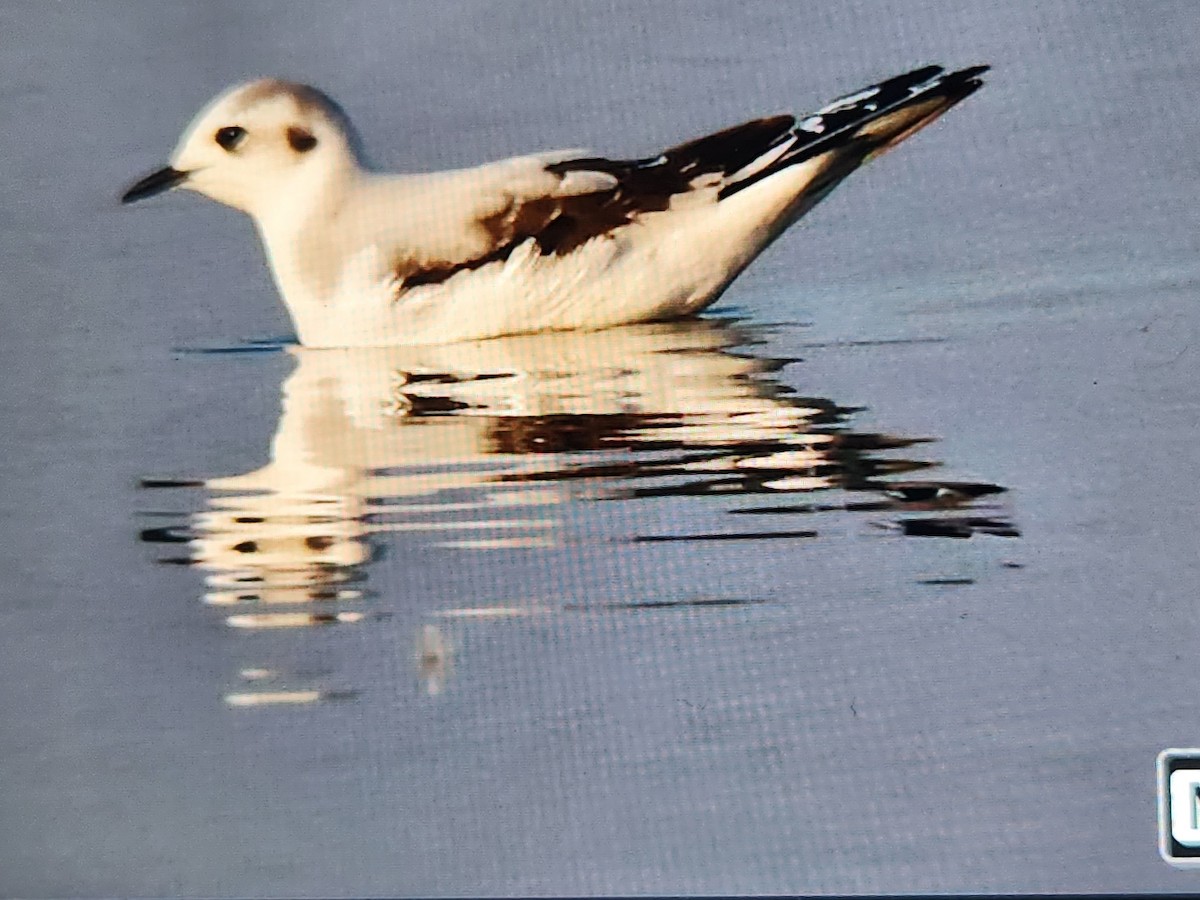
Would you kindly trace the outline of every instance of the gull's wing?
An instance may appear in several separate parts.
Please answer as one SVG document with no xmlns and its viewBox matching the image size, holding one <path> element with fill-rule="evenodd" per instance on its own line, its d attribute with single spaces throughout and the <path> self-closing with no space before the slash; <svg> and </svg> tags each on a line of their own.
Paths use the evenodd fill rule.
<svg viewBox="0 0 1200 900">
<path fill-rule="evenodd" d="M 596 238 L 612 234 L 645 214 L 667 210 L 685 194 L 715 203 L 728 174 L 740 170 L 789 137 L 796 120 L 790 114 L 757 120 L 674 147 L 651 159 L 615 160 L 569 151 L 518 158 L 458 172 L 421 177 L 425 202 L 406 205 L 442 211 L 423 228 L 409 230 L 420 239 L 406 244 L 407 256 L 396 264 L 402 288 L 441 283 L 456 274 L 507 259 L 516 247 L 532 239 L 541 255 L 563 255 Z"/>
<path fill-rule="evenodd" d="M 594 239 L 611 235 L 646 214 L 675 209 L 696 202 L 714 204 L 789 167 L 824 155 L 829 161 L 799 194 L 793 216 L 811 208 L 851 171 L 922 128 L 977 89 L 985 66 L 946 73 L 940 66 L 929 66 L 898 76 L 832 102 L 799 122 L 791 114 L 761 118 L 670 148 L 654 158 L 616 161 L 575 151 L 517 158 L 469 170 L 422 177 L 429 207 L 439 210 L 439 220 L 424 227 L 421 243 L 427 252 L 415 253 L 397 264 L 397 277 L 404 288 L 443 282 L 457 273 L 507 259 L 516 247 L 532 239 L 541 255 L 564 255 Z"/>
</svg>

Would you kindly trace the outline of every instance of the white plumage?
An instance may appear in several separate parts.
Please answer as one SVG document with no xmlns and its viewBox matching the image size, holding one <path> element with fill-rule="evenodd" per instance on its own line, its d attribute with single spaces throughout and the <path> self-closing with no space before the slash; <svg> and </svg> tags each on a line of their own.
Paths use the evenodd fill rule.
<svg viewBox="0 0 1200 900">
<path fill-rule="evenodd" d="M 590 329 L 688 316 L 705 308 L 784 229 L 822 199 L 850 172 L 921 128 L 977 89 L 984 66 L 950 73 L 928 66 L 844 97 L 797 123 L 791 115 L 761 119 L 671 148 L 655 158 L 626 161 L 603 159 L 576 150 L 519 157 L 469 169 L 418 175 L 380 174 L 365 167 L 357 134 L 339 106 L 314 88 L 270 79 L 239 86 L 215 99 L 185 131 L 168 166 L 132 186 L 122 198 L 126 203 L 181 185 L 246 212 L 255 220 L 274 277 L 303 345 L 328 347 L 441 343 L 547 330 Z"/>
</svg>

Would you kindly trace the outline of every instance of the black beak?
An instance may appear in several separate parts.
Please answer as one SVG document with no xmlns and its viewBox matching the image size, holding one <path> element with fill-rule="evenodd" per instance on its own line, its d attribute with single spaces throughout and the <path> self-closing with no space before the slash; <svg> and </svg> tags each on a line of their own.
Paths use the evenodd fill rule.
<svg viewBox="0 0 1200 900">
<path fill-rule="evenodd" d="M 121 203 L 127 204 L 156 195 L 175 187 L 187 178 L 188 172 L 179 171 L 169 166 L 152 173 L 130 187 L 121 197 Z"/>
</svg>

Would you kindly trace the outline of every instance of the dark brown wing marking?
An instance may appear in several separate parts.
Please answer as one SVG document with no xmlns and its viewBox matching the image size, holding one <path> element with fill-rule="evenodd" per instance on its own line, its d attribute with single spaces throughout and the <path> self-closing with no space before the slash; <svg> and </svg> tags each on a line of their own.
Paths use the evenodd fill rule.
<svg viewBox="0 0 1200 900">
<path fill-rule="evenodd" d="M 635 215 L 667 209 L 673 196 L 685 193 L 706 176 L 728 177 L 790 138 L 796 120 L 789 114 L 751 121 L 695 140 L 674 146 L 655 158 L 625 161 L 595 158 L 569 160 L 548 166 L 549 171 L 564 175 L 573 171 L 598 171 L 614 176 L 619 184 L 612 192 L 575 198 L 537 239 L 543 253 L 566 253 L 590 240 L 631 222 Z"/>
<path fill-rule="evenodd" d="M 440 264 L 417 266 L 408 271 L 402 270 L 397 273 L 402 278 L 401 289 L 443 282 L 459 272 L 478 269 L 491 263 L 505 261 L 517 246 L 532 237 L 538 239 L 561 213 L 572 198 L 539 198 L 522 203 L 512 200 L 496 213 L 482 219 L 478 223 L 487 233 L 495 249 L 476 258 L 455 263 L 447 262 Z"/>
<path fill-rule="evenodd" d="M 599 157 L 573 159 L 548 165 L 547 171 L 563 176 L 576 171 L 601 172 L 617 178 L 616 188 L 591 194 L 560 198 L 545 198 L 507 207 L 480 223 L 496 241 L 496 249 L 477 258 L 453 264 L 426 266 L 403 275 L 403 288 L 440 283 L 458 273 L 506 260 L 517 246 L 533 237 L 542 255 L 564 255 L 590 241 L 630 223 L 639 214 L 667 209 L 672 196 L 692 190 L 693 182 L 706 176 L 729 176 L 779 144 L 789 140 L 795 117 L 785 115 L 751 121 L 668 149 L 658 157 L 635 160 L 615 160 Z"/>
</svg>

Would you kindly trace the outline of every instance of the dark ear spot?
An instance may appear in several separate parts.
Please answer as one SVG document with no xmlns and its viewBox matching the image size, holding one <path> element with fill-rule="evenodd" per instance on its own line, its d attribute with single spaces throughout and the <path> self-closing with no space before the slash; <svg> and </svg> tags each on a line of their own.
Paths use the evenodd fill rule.
<svg viewBox="0 0 1200 900">
<path fill-rule="evenodd" d="M 317 144 L 317 140 L 315 136 L 306 130 L 297 126 L 289 126 L 286 133 L 289 145 L 293 150 L 299 153 L 307 152 L 313 149 Z"/>
</svg>

